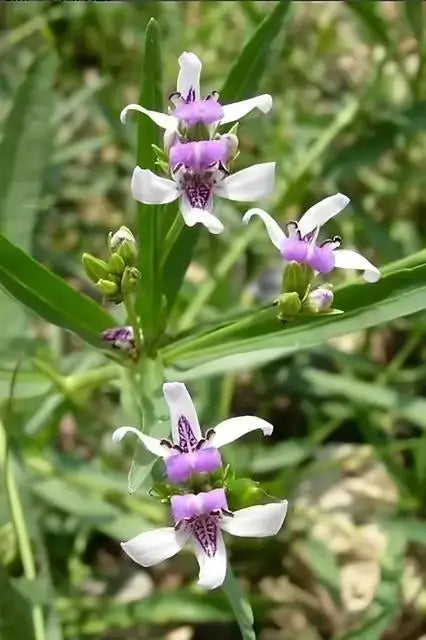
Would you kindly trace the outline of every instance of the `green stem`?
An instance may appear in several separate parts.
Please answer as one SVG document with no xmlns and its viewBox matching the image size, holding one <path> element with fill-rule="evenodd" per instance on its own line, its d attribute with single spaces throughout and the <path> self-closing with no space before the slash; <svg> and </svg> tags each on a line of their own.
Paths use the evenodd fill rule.
<svg viewBox="0 0 426 640">
<path fill-rule="evenodd" d="M 23 510 L 14 476 L 11 459 L 7 449 L 7 438 L 3 423 L 0 421 L 0 464 L 4 470 L 5 476 L 5 481 L 12 519 L 17 537 L 24 575 L 28 581 L 34 581 L 37 577 L 35 561 L 33 556 L 30 539 L 25 520 Z M 45 640 L 45 631 L 42 607 L 39 605 L 31 605 L 31 612 L 34 630 L 35 640 Z"/>
<path fill-rule="evenodd" d="M 254 623 L 254 616 L 249 602 L 245 596 L 233 573 L 232 569 L 229 563 L 228 564 L 226 576 L 222 588 L 228 600 L 240 629 L 242 640 L 256 640 L 256 635 L 253 627 Z"/>
<path fill-rule="evenodd" d="M 141 354 L 142 348 L 142 343 L 141 339 L 140 326 L 138 318 L 136 314 L 134 302 L 132 295 L 127 293 L 128 294 L 123 294 L 123 301 L 127 312 L 129 324 L 132 326 L 135 345 L 138 356 Z"/>
</svg>

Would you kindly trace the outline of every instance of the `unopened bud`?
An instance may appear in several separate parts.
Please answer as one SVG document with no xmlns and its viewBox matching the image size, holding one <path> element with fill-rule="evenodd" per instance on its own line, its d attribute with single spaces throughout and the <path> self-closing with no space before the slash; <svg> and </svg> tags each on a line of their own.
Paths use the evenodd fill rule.
<svg viewBox="0 0 426 640">
<path fill-rule="evenodd" d="M 99 279 L 96 285 L 97 289 L 101 292 L 103 296 L 110 298 L 116 297 L 119 293 L 119 289 L 118 284 L 110 280 L 104 279 Z"/>
<path fill-rule="evenodd" d="M 129 267 L 127 266 L 124 271 L 121 282 L 121 289 L 124 294 L 126 294 L 134 292 L 139 282 L 141 275 L 138 269 L 134 267 Z"/>
<path fill-rule="evenodd" d="M 289 262 L 285 268 L 283 278 L 283 291 L 286 293 L 296 292 L 302 300 L 304 298 L 314 275 L 314 271 L 310 267 L 294 262 Z"/>
<path fill-rule="evenodd" d="M 334 297 L 333 293 L 331 289 L 327 287 L 320 287 L 310 292 L 307 298 L 306 303 L 306 308 L 315 313 L 323 313 L 329 310 L 333 302 Z"/>
<path fill-rule="evenodd" d="M 278 318 L 282 320 L 296 316 L 299 312 L 302 306 L 302 303 L 299 296 L 297 292 L 290 292 L 282 294 L 277 300 L 278 310 Z"/>
<path fill-rule="evenodd" d="M 110 257 L 108 263 L 109 268 L 111 273 L 121 276 L 123 273 L 126 266 L 124 261 L 122 257 L 117 253 L 113 253 Z"/>
<path fill-rule="evenodd" d="M 135 345 L 134 341 L 133 330 L 131 326 L 127 326 L 123 327 L 114 327 L 104 331 L 101 335 L 103 341 L 114 348 L 127 352 L 131 356 L 133 357 L 135 353 Z"/>
<path fill-rule="evenodd" d="M 82 261 L 83 267 L 88 277 L 92 282 L 96 283 L 100 279 L 104 278 L 108 278 L 109 271 L 108 264 L 104 261 L 95 257 L 88 253 L 83 253 L 82 257 Z"/>
<path fill-rule="evenodd" d="M 230 162 L 235 158 L 238 154 L 239 141 L 236 135 L 229 133 L 224 136 L 226 138 L 228 147 L 228 154 L 227 161 Z"/>
<path fill-rule="evenodd" d="M 109 236 L 109 247 L 112 253 L 118 253 L 124 261 L 126 265 L 130 265 L 134 264 L 137 258 L 138 249 L 136 241 L 131 231 L 125 226 L 121 226 L 119 230 L 114 234 L 110 233 Z"/>
</svg>

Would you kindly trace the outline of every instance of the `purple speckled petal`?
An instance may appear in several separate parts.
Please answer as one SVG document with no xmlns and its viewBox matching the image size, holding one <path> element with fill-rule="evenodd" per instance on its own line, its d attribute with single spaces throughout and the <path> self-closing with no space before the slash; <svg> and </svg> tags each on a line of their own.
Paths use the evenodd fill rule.
<svg viewBox="0 0 426 640">
<path fill-rule="evenodd" d="M 288 261 L 294 261 L 304 264 L 306 261 L 309 246 L 307 242 L 299 239 L 297 235 L 290 238 L 285 237 L 282 241 L 281 246 L 281 254 L 284 259 Z"/>
<path fill-rule="evenodd" d="M 222 466 L 221 456 L 218 450 L 212 447 L 207 447 L 188 453 L 173 453 L 165 459 L 166 472 L 168 477 L 172 482 L 177 483 L 185 482 L 194 473 L 209 473 Z"/>
<path fill-rule="evenodd" d="M 321 273 L 328 273 L 333 270 L 335 263 L 335 258 L 333 253 L 331 249 L 326 246 L 320 247 L 315 246 L 311 254 L 307 260 L 307 264 L 313 269 Z"/>
<path fill-rule="evenodd" d="M 212 124 L 221 120 L 223 116 L 223 110 L 221 105 L 213 98 L 203 100 L 197 100 L 181 104 L 177 106 L 173 113 L 173 115 L 181 121 L 185 122 L 186 125 L 190 127 L 200 123 L 206 125 Z"/>
<path fill-rule="evenodd" d="M 200 173 L 188 171 L 182 175 L 181 182 L 181 187 L 189 203 L 190 207 L 195 209 L 210 210 L 212 203 L 212 199 L 213 181 L 212 172 Z"/>
<path fill-rule="evenodd" d="M 226 162 L 227 159 L 229 146 L 226 137 L 218 140 L 203 141 L 175 144 L 170 150 L 169 158 L 171 166 L 175 167 L 180 164 L 195 171 L 202 171 L 219 162 Z"/>
<path fill-rule="evenodd" d="M 223 509 L 227 510 L 228 508 L 225 491 L 224 489 L 214 489 L 214 490 L 197 494 L 175 495 L 171 497 L 171 508 L 174 521 L 176 523 L 182 520 L 196 517 Z"/>
</svg>

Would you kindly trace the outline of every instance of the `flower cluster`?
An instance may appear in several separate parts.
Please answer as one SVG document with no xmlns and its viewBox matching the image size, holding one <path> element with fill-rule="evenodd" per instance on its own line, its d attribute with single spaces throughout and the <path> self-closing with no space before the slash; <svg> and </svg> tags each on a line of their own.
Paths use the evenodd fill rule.
<svg viewBox="0 0 426 640">
<path fill-rule="evenodd" d="M 113 433 L 113 439 L 118 442 L 129 433 L 135 434 L 147 450 L 163 460 L 165 475 L 170 482 L 179 486 L 179 491 L 170 496 L 171 517 L 174 526 L 145 532 L 122 544 L 123 550 L 136 562 L 145 567 L 151 566 L 173 556 L 188 543 L 192 546 L 200 566 L 199 584 L 208 589 L 219 587 L 225 579 L 227 559 L 221 531 L 242 537 L 262 537 L 275 535 L 283 524 L 287 509 L 287 501 L 282 501 L 248 507 L 231 512 L 229 508 L 226 489 L 216 472 L 223 467 L 219 448 L 258 428 L 268 437 L 274 428 L 266 421 L 253 416 L 243 416 L 228 419 L 202 434 L 196 411 L 188 391 L 183 383 L 174 382 L 163 384 L 164 396 L 170 411 L 172 440 L 159 440 L 133 427 L 120 427 Z M 205 490 L 195 492 L 200 487 Z"/>
<path fill-rule="evenodd" d="M 362 255 L 352 250 L 340 249 L 341 240 L 340 236 L 335 236 L 318 243 L 318 236 L 321 228 L 325 223 L 343 210 L 351 202 L 347 196 L 337 193 L 312 206 L 298 221 L 292 221 L 287 224 L 285 233 L 273 218 L 265 211 L 258 208 L 251 209 L 243 216 L 243 222 L 247 224 L 254 215 L 260 217 L 265 226 L 271 242 L 279 251 L 287 266 L 284 276 L 284 292 L 278 301 L 283 319 L 289 316 L 296 315 L 301 309 L 313 313 L 328 312 L 333 301 L 333 294 L 328 284 L 311 291 L 311 282 L 316 274 L 328 274 L 336 267 L 360 270 L 364 271 L 364 277 L 367 282 L 376 282 L 380 277 L 380 271 Z"/>
<path fill-rule="evenodd" d="M 200 88 L 201 62 L 194 53 L 184 52 L 179 58 L 179 71 L 176 91 L 170 96 L 171 108 L 168 114 L 153 111 L 136 104 L 130 104 L 123 109 L 121 116 L 123 123 L 129 110 L 136 110 L 147 116 L 164 130 L 164 149 L 168 177 L 161 177 L 146 169 L 136 167 L 133 174 L 131 186 L 133 197 L 143 204 L 166 204 L 179 199 L 180 211 L 186 224 L 191 227 L 198 223 L 203 224 L 213 235 L 223 231 L 223 224 L 214 214 L 214 200 L 216 196 L 236 201 L 249 202 L 271 195 L 274 185 L 275 163 L 270 162 L 255 165 L 231 174 L 231 164 L 238 154 L 238 137 L 233 133 L 219 134 L 218 126 L 237 121 L 255 108 L 265 113 L 271 109 L 272 97 L 266 94 L 228 105 L 221 105 L 219 94 L 214 91 L 201 99 Z"/>
</svg>

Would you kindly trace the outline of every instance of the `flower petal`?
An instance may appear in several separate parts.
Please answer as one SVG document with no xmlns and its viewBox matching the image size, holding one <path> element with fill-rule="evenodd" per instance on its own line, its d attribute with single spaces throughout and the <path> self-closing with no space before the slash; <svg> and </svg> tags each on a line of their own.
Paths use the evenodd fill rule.
<svg viewBox="0 0 426 640">
<path fill-rule="evenodd" d="M 322 226 L 330 219 L 336 215 L 348 205 L 350 201 L 348 197 L 340 193 L 337 193 L 322 200 L 309 208 L 299 221 L 298 226 L 302 237 L 306 236 L 309 233 L 316 228 Z"/>
<path fill-rule="evenodd" d="M 159 442 L 161 441 L 157 439 L 145 434 L 139 430 L 131 426 L 122 426 L 117 429 L 113 432 L 112 437 L 113 441 L 118 442 L 122 440 L 128 433 L 132 433 L 136 435 L 142 443 L 146 449 L 155 455 L 161 457 L 166 457 L 168 453 L 168 449 Z"/>
<path fill-rule="evenodd" d="M 198 442 L 202 437 L 197 414 L 191 398 L 186 388 L 185 384 L 179 382 L 163 383 L 163 390 L 164 396 L 169 408 L 171 423 L 173 442 L 181 447 L 182 451 L 187 452 L 194 450 Z"/>
<path fill-rule="evenodd" d="M 204 209 L 191 207 L 189 201 L 185 196 L 181 198 L 180 209 L 186 225 L 191 227 L 198 223 L 200 223 L 206 227 L 212 234 L 220 234 L 225 229 L 222 223 L 215 215 Z"/>
<path fill-rule="evenodd" d="M 198 561 L 200 569 L 198 584 L 202 587 L 210 590 L 219 587 L 223 584 L 226 574 L 227 562 L 226 549 L 224 544 L 223 537 L 218 526 L 216 524 L 216 547 L 214 555 L 210 549 L 208 554 L 195 537 L 192 538 L 193 541 L 194 551 Z"/>
<path fill-rule="evenodd" d="M 274 246 L 280 250 L 282 249 L 282 245 L 286 237 L 285 233 L 282 230 L 276 221 L 265 211 L 259 208 L 253 208 L 246 212 L 242 219 L 243 223 L 247 224 L 251 218 L 255 215 L 259 216 L 265 225 L 268 234 L 270 239 Z"/>
<path fill-rule="evenodd" d="M 221 125 L 236 121 L 243 117 L 255 108 L 259 109 L 261 112 L 266 113 L 272 108 L 272 97 L 268 94 L 263 94 L 252 98 L 238 102 L 226 105 L 222 105 L 224 115 L 220 122 Z"/>
<path fill-rule="evenodd" d="M 381 275 L 379 270 L 363 256 L 356 252 L 351 250 L 342 250 L 338 249 L 333 252 L 335 259 L 335 267 L 347 269 L 358 269 L 364 271 L 364 279 L 368 282 L 376 282 L 380 279 Z"/>
<path fill-rule="evenodd" d="M 202 66 L 202 64 L 198 57 L 192 52 L 183 52 L 178 60 L 180 68 L 177 80 L 177 90 L 181 95 L 184 100 L 186 100 L 191 89 L 194 91 L 194 97 L 197 101 L 200 97 L 200 77 Z"/>
<path fill-rule="evenodd" d="M 178 120 L 174 116 L 151 110 L 146 109 L 140 105 L 136 104 L 129 104 L 121 111 L 120 115 L 120 119 L 123 124 L 126 122 L 127 114 L 129 110 L 135 110 L 143 114 L 148 116 L 152 121 L 160 127 L 167 130 L 171 130 L 175 131 L 178 126 Z"/>
<path fill-rule="evenodd" d="M 173 527 L 167 527 L 145 532 L 144 532 L 126 542 L 121 543 L 121 546 L 127 555 L 135 562 L 145 567 L 149 567 L 159 563 L 173 556 L 183 548 L 188 538 L 188 533 L 183 530 L 176 531 Z"/>
<path fill-rule="evenodd" d="M 262 429 L 263 435 L 267 436 L 271 435 L 273 431 L 273 425 L 263 419 L 253 416 L 240 416 L 238 417 L 230 418 L 219 423 L 214 429 L 213 435 L 209 438 L 208 443 L 209 446 L 218 448 L 236 440 L 248 433 L 257 429 Z"/>
<path fill-rule="evenodd" d="M 287 512 L 288 504 L 287 500 L 270 504 L 258 505 L 238 510 L 233 513 L 233 517 L 224 516 L 220 521 L 220 528 L 233 535 L 241 537 L 264 537 L 277 534 L 283 523 Z"/>
<path fill-rule="evenodd" d="M 136 167 L 133 173 L 131 187 L 133 197 L 139 202 L 147 204 L 163 204 L 172 202 L 180 196 L 176 182 L 165 178 L 160 177 L 149 170 L 146 170 Z"/>
<path fill-rule="evenodd" d="M 275 174 L 275 162 L 269 162 L 251 166 L 226 177 L 220 182 L 214 186 L 214 192 L 218 195 L 225 198 L 236 201 L 249 201 L 261 199 L 271 194 L 274 190 Z"/>
</svg>

